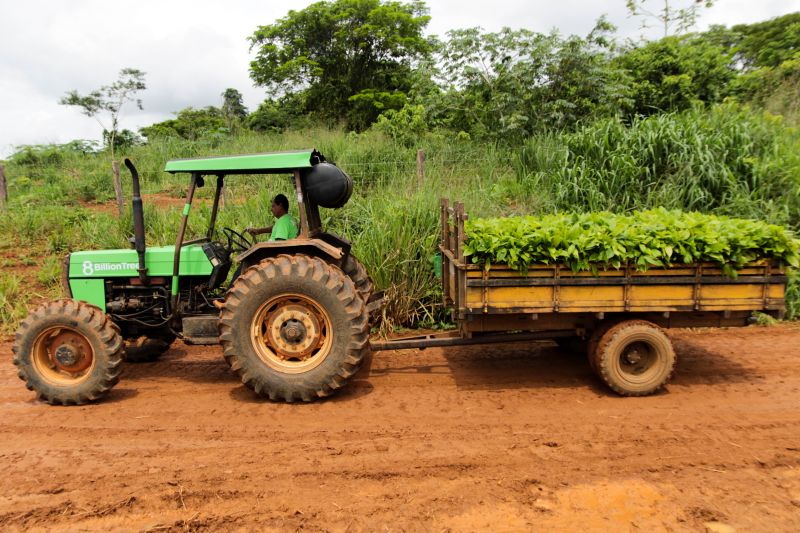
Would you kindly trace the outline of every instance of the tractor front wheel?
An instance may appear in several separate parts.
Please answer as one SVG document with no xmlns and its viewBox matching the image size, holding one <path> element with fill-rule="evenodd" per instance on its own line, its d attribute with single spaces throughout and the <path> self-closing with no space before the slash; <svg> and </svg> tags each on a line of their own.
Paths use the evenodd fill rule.
<svg viewBox="0 0 800 533">
<path fill-rule="evenodd" d="M 368 350 L 368 313 L 353 281 L 338 268 L 320 259 L 302 255 L 281 255 L 263 261 L 249 268 L 236 280 L 226 297 L 219 324 L 220 338 L 226 361 L 248 387 L 258 394 L 274 400 L 293 401 L 308 401 L 327 396 L 343 386 L 359 369 Z"/>
<path fill-rule="evenodd" d="M 123 343 L 118 327 L 97 307 L 83 302 L 72 300 L 61 300 L 41 305 L 33 310 L 22 322 L 16 334 L 12 350 L 14 354 L 13 361 L 18 368 L 18 375 L 25 382 L 28 389 L 36 392 L 38 398 L 52 404 L 77 405 L 98 399 L 107 393 L 118 381 L 121 371 Z"/>
</svg>

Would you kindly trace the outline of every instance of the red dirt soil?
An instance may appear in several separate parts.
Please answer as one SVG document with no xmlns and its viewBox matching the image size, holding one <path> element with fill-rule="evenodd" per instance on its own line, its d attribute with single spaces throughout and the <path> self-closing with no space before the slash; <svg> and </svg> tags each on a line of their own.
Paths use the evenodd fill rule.
<svg viewBox="0 0 800 533">
<path fill-rule="evenodd" d="M 340 395 L 311 405 L 288 405 L 259 400 L 228 370 L 218 347 L 190 347 L 177 343 L 160 362 L 127 366 L 122 380 L 103 402 L 81 407 L 52 407 L 36 401 L 17 378 L 8 343 L 0 344 L 0 530 L 212 530 L 411 531 L 532 530 L 695 531 L 727 525 L 742 531 L 800 531 L 800 326 L 783 324 L 779 327 L 671 332 L 680 360 L 674 380 L 665 392 L 647 398 L 621 398 L 609 392 L 591 373 L 585 359 L 546 343 L 376 353 L 372 363 Z"/>
</svg>

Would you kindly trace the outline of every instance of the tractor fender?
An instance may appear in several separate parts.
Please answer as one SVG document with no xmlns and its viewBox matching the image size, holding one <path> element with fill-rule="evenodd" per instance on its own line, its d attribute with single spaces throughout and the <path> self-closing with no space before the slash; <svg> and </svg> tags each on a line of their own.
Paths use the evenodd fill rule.
<svg viewBox="0 0 800 533">
<path fill-rule="evenodd" d="M 291 239 L 287 240 L 274 241 L 257 243 L 249 249 L 237 256 L 236 261 L 242 264 L 244 269 L 259 262 L 264 259 L 276 256 L 280 254 L 301 254 L 313 257 L 318 257 L 330 263 L 339 264 L 348 252 L 319 239 Z"/>
</svg>

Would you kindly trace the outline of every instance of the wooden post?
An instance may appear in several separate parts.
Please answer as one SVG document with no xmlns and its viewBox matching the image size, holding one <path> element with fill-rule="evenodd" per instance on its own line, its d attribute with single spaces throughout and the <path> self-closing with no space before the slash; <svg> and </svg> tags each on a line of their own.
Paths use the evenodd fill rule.
<svg viewBox="0 0 800 533">
<path fill-rule="evenodd" d="M 8 198 L 7 189 L 6 177 L 5 176 L 4 167 L 0 163 L 0 210 L 6 210 L 7 198 Z"/>
<path fill-rule="evenodd" d="M 119 216 L 122 217 L 124 213 L 124 202 L 121 183 L 119 162 L 115 160 L 112 160 L 112 167 L 114 182 L 114 186 L 116 199 L 118 206 Z"/>
<path fill-rule="evenodd" d="M 417 169 L 418 187 L 422 186 L 424 182 L 424 172 L 425 154 L 424 150 L 419 149 L 417 152 Z"/>
</svg>

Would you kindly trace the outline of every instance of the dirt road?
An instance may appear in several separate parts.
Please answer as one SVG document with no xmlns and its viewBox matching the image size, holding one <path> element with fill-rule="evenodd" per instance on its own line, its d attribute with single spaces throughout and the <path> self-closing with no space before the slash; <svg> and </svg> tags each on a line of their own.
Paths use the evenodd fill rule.
<svg viewBox="0 0 800 533">
<path fill-rule="evenodd" d="M 335 399 L 309 405 L 287 405 L 258 400 L 230 372 L 216 347 L 200 348 L 176 345 L 160 362 L 127 367 L 122 381 L 103 403 L 81 407 L 59 408 L 37 403 L 16 376 L 8 343 L 0 344 L 0 529 L 139 530 L 326 530 L 511 531 L 528 530 L 703 531 L 706 523 L 719 522 L 743 531 L 800 531 L 800 326 L 688 331 L 672 333 L 680 359 L 677 374 L 666 392 L 647 398 L 620 398 L 610 393 L 593 377 L 585 360 L 548 343 L 376 353 L 371 367 Z"/>
</svg>

